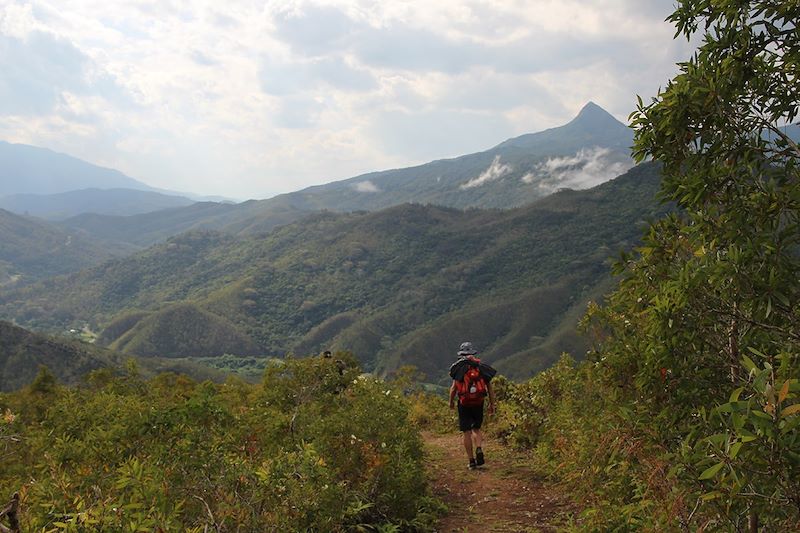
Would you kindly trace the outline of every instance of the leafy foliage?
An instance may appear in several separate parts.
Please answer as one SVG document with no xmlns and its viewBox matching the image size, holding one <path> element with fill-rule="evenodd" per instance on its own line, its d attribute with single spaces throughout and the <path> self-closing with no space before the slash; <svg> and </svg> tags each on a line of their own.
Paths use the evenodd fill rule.
<svg viewBox="0 0 800 533">
<path fill-rule="evenodd" d="M 621 284 L 603 306 L 592 306 L 585 323 L 598 343 L 589 363 L 574 370 L 561 365 L 512 390 L 509 421 L 505 430 L 511 441 L 538 449 L 539 456 L 588 500 L 584 525 L 591 530 L 797 530 L 800 525 L 800 374 L 798 320 L 800 313 L 800 149 L 785 132 L 784 124 L 798 114 L 797 66 L 800 62 L 800 41 L 796 27 L 800 12 L 797 2 L 684 0 L 670 18 L 687 37 L 701 30 L 705 38 L 696 55 L 681 66 L 681 72 L 648 106 L 641 102 L 635 116 L 637 158 L 653 157 L 664 163 L 663 197 L 676 202 L 682 210 L 652 225 L 641 247 L 618 263 Z"/>
<path fill-rule="evenodd" d="M 117 378 L 105 370 L 95 371 L 86 388 L 63 388 L 43 374 L 24 391 L 0 396 L 0 439 L 0 493 L 19 491 L 22 496 L 21 519 L 24 530 L 73 531 L 107 530 L 122 531 L 311 531 L 374 530 L 392 525 L 407 530 L 428 530 L 437 507 L 427 494 L 421 467 L 421 441 L 406 428 L 407 403 L 382 382 L 361 376 L 354 359 L 346 354 L 336 354 L 337 359 L 293 359 L 269 368 L 258 386 L 232 379 L 223 385 L 196 382 L 176 374 L 162 374 L 146 382 L 133 371 Z"/>
</svg>

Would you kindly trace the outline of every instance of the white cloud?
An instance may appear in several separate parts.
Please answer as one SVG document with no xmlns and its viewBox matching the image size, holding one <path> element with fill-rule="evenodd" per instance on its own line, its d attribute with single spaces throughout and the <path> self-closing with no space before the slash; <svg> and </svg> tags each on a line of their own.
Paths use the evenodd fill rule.
<svg viewBox="0 0 800 533">
<path fill-rule="evenodd" d="M 509 165 L 500 162 L 500 156 L 496 155 L 489 167 L 478 176 L 460 186 L 461 189 L 467 189 L 477 187 L 491 181 L 495 181 L 512 172 L 513 168 Z"/>
<path fill-rule="evenodd" d="M 358 192 L 369 193 L 376 193 L 381 191 L 373 182 L 369 180 L 364 181 L 353 184 L 353 189 Z"/>
<path fill-rule="evenodd" d="M 409 165 L 484 149 L 510 137 L 563 124 L 591 99 L 622 120 L 633 108 L 636 94 L 651 95 L 675 72 L 674 62 L 688 56 L 688 45 L 672 41 L 672 27 L 663 21 L 671 10 L 668 3 L 652 0 L 523 0 L 513 1 L 459 0 L 383 2 L 368 0 L 234 0 L 223 5 L 211 0 L 0 0 L 0 139 L 44 146 L 119 169 L 154 186 L 239 197 L 263 197 L 372 170 Z"/>
<path fill-rule="evenodd" d="M 633 166 L 633 161 L 613 157 L 610 149 L 598 147 L 587 149 L 582 149 L 573 156 L 550 158 L 536 166 L 534 171 L 526 174 L 521 178 L 524 183 L 535 183 L 544 193 L 550 193 L 562 188 L 581 189 L 589 188 L 605 182 L 624 173 Z"/>
</svg>

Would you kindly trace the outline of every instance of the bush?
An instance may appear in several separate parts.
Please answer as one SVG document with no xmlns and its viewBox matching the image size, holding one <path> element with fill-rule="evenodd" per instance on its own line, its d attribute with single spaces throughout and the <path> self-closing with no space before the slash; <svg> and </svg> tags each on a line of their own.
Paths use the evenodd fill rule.
<svg viewBox="0 0 800 533">
<path fill-rule="evenodd" d="M 341 531 L 355 527 L 374 528 L 393 524 L 406 530 L 429 530 L 435 505 L 427 495 L 422 466 L 422 444 L 415 432 L 408 430 L 408 402 L 381 381 L 362 375 L 352 356 L 337 353 L 337 359 L 291 359 L 267 369 L 261 384 L 253 385 L 235 379 L 221 385 L 194 382 L 185 377 L 167 373 L 145 382 L 133 372 L 120 376 L 97 372 L 85 388 L 64 388 L 38 379 L 36 387 L 0 398 L 0 494 L 22 493 L 22 529 L 64 531 L 202 531 L 207 528 L 219 531 Z"/>
</svg>

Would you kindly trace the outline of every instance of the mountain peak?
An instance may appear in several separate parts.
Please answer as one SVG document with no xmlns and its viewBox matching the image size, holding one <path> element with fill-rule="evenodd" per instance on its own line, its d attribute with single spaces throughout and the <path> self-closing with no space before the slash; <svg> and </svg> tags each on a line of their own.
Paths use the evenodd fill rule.
<svg viewBox="0 0 800 533">
<path fill-rule="evenodd" d="M 590 101 L 579 111 L 578 115 L 567 125 L 578 125 L 584 127 L 590 127 L 607 126 L 613 124 L 616 126 L 623 125 L 622 123 L 600 106 Z"/>
</svg>

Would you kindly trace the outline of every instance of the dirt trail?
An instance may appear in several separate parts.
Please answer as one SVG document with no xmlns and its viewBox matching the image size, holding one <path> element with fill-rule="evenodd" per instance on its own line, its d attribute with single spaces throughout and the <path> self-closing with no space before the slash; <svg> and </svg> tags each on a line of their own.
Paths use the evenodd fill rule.
<svg viewBox="0 0 800 533">
<path fill-rule="evenodd" d="M 470 533 L 555 532 L 576 512 L 574 505 L 556 488 L 546 483 L 524 464 L 524 458 L 495 440 L 487 439 L 483 446 L 486 456 L 486 464 L 477 470 L 468 470 L 460 433 L 441 436 L 427 432 L 423 435 L 427 452 L 427 468 L 435 495 L 448 504 L 449 512 L 440 522 L 437 530 L 441 533 Z"/>
</svg>

